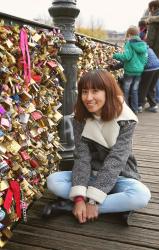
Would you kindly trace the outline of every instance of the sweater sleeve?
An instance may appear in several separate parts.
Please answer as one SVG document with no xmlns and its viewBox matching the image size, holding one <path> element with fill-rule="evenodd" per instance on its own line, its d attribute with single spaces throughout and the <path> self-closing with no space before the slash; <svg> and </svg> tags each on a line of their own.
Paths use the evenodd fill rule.
<svg viewBox="0 0 159 250">
<path fill-rule="evenodd" d="M 158 23 L 159 21 L 159 15 L 157 16 L 149 16 L 151 17 L 147 18 L 147 22 L 148 24 L 153 23 Z"/>
<path fill-rule="evenodd" d="M 74 130 L 75 143 L 74 158 L 74 164 L 72 172 L 72 185 L 69 196 L 72 201 L 75 196 L 83 195 L 82 196 L 86 197 L 86 193 L 91 172 L 91 163 L 90 165 L 91 159 L 91 155 L 89 149 L 89 148 L 86 142 L 82 140 L 81 135 L 84 125 L 74 120 L 73 124 Z"/>
<path fill-rule="evenodd" d="M 157 28 L 156 30 L 156 24 L 155 26 L 152 22 L 148 27 L 148 29 L 146 41 L 147 43 L 150 47 L 151 48 L 153 48 L 155 41 L 158 30 Z"/>
<path fill-rule="evenodd" d="M 122 53 L 115 53 L 113 56 L 114 59 L 118 60 L 123 62 L 128 61 L 132 58 L 133 52 L 131 47 L 128 42 L 127 42 L 124 47 L 124 52 Z"/>
<path fill-rule="evenodd" d="M 126 165 L 128 158 L 132 150 L 132 138 L 133 134 L 136 124 L 136 122 L 132 121 L 121 121 L 123 122 L 119 122 L 120 127 L 120 131 L 115 145 L 111 148 L 110 152 L 106 158 L 105 159 L 103 165 L 99 170 L 96 178 L 92 185 L 88 187 L 87 193 L 87 197 L 95 200 L 100 203 L 104 203 L 103 202 L 107 195 L 112 189 L 116 183 L 117 179 L 121 172 L 123 167 Z"/>
</svg>

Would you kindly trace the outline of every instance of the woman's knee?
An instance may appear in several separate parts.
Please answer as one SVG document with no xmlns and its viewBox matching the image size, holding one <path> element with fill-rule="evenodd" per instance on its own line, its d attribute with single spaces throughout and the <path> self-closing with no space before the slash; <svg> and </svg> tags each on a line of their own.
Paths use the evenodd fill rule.
<svg viewBox="0 0 159 250">
<path fill-rule="evenodd" d="M 52 192 L 57 195 L 58 195 L 61 190 L 61 188 L 62 190 L 65 183 L 69 183 L 71 180 L 71 171 L 60 171 L 62 172 L 57 172 L 49 175 L 47 178 L 47 186 L 48 190 Z"/>
<path fill-rule="evenodd" d="M 54 192 L 58 186 L 57 182 L 58 183 L 59 182 L 60 172 L 58 172 L 50 174 L 47 178 L 47 187 L 49 191 Z"/>
<path fill-rule="evenodd" d="M 149 189 L 146 187 L 144 189 L 140 191 L 137 198 L 138 200 L 139 208 L 142 208 L 147 206 L 151 198 L 151 194 Z"/>
<path fill-rule="evenodd" d="M 151 194 L 149 189 L 143 184 L 141 182 L 141 185 L 137 187 L 135 192 L 128 192 L 129 198 L 130 198 L 130 202 L 132 202 L 132 207 L 133 205 L 135 209 L 138 209 L 146 207 L 151 198 Z"/>
</svg>

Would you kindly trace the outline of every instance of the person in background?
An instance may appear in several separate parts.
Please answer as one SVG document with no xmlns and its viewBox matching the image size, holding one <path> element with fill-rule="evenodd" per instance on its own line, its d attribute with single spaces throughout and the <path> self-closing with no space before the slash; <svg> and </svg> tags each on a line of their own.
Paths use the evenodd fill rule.
<svg viewBox="0 0 159 250">
<path fill-rule="evenodd" d="M 159 0 L 154 0 L 156 1 L 151 1 L 148 6 L 148 9 L 150 14 L 146 20 L 144 21 L 146 21 L 148 25 L 147 36 L 146 41 L 150 48 L 152 48 L 158 58 L 159 56 Z"/>
<path fill-rule="evenodd" d="M 147 34 L 146 41 L 149 46 L 149 47 L 154 50 L 152 52 L 149 48 L 149 55 L 148 64 L 142 76 L 141 81 L 139 87 L 139 112 L 142 112 L 145 102 L 145 98 L 147 95 L 147 99 L 150 106 L 147 109 L 148 111 L 153 112 L 158 112 L 158 107 L 157 103 L 159 102 L 159 92 L 158 65 L 158 61 L 156 57 L 156 56 L 159 57 L 159 31 L 158 33 L 159 27 L 159 1 L 157 0 L 156 0 L 154 1 L 149 2 L 148 8 L 146 12 L 147 13 L 145 17 L 142 17 L 139 23 L 144 21 L 147 25 Z M 141 35 L 141 40 L 142 38 L 142 33 Z M 156 55 L 153 54 L 155 53 Z"/>
<path fill-rule="evenodd" d="M 147 42 L 152 49 L 153 49 L 157 56 L 158 58 L 159 56 L 159 1 L 155 0 L 150 2 L 148 7 L 150 14 L 150 15 L 147 19 L 148 27 L 148 31 Z M 155 99 L 158 104 L 159 102 L 159 79 L 158 79 L 156 84 L 156 88 L 154 90 Z M 156 110 L 158 106 L 156 104 Z"/>
<path fill-rule="evenodd" d="M 148 48 L 148 61 L 145 68 L 143 74 L 142 72 L 141 79 L 139 85 L 139 106 L 138 110 L 140 113 L 142 112 L 144 107 L 145 107 L 146 101 L 146 97 L 149 104 L 149 107 L 145 109 L 150 112 L 154 112 L 154 113 L 158 112 L 158 108 L 155 96 L 155 91 L 154 91 L 156 87 L 157 81 L 159 77 L 159 59 L 151 48 Z"/>
<path fill-rule="evenodd" d="M 74 128 L 75 147 L 74 156 L 74 165 L 72 171 L 64 171 L 53 173 L 47 177 L 47 187 L 56 196 L 72 201 L 69 207 L 64 205 L 62 206 L 71 211 L 80 224 L 90 220 L 96 220 L 101 213 L 111 213 L 122 212 L 139 209 L 147 206 L 151 195 L 149 189 L 140 181 L 140 177 L 137 170 L 137 163 L 132 151 L 132 140 L 135 128 L 138 121 L 137 117 L 127 105 L 124 100 L 123 95 L 115 79 L 109 71 L 97 69 L 86 73 L 80 78 L 78 85 L 78 93 L 73 124 Z M 60 205 L 54 205 L 51 210 L 60 209 Z"/>
<path fill-rule="evenodd" d="M 155 97 L 156 103 L 159 103 L 159 77 L 156 84 L 156 92 Z"/>
<path fill-rule="evenodd" d="M 134 112 L 136 115 L 138 112 L 138 89 L 141 75 L 147 62 L 147 46 L 145 42 L 140 39 L 139 35 L 139 31 L 138 27 L 134 26 L 130 26 L 127 31 L 126 34 L 126 40 L 123 53 L 114 53 L 113 58 L 119 61 L 123 62 L 124 74 L 124 79 L 123 90 L 125 98 L 126 101 Z"/>
</svg>

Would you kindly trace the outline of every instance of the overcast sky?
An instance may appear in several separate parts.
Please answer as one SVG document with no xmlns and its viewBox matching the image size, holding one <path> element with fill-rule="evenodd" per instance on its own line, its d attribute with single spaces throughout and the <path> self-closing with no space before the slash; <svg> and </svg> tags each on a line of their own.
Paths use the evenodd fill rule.
<svg viewBox="0 0 159 250">
<path fill-rule="evenodd" d="M 85 25 L 89 26 L 93 19 L 95 24 L 101 24 L 104 29 L 115 30 L 120 32 L 124 31 L 131 25 L 137 25 L 139 20 L 143 14 L 147 7 L 150 0 L 77 0 L 77 7 L 80 9 L 80 13 L 78 19 L 81 25 Z M 48 8 L 52 6 L 53 0 L 1 0 L 0 5 L 0 12 L 2 12 L 25 18 L 26 19 L 33 19 L 39 17 L 39 16 L 44 17 L 49 17 Z"/>
</svg>

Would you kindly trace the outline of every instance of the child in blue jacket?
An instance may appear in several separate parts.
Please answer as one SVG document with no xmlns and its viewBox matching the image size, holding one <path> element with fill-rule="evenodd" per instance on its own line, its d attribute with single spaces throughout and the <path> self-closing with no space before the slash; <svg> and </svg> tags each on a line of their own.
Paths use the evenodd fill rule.
<svg viewBox="0 0 159 250">
<path fill-rule="evenodd" d="M 122 62 L 123 62 L 124 72 L 124 78 L 123 89 L 126 101 L 134 112 L 136 115 L 138 112 L 138 89 L 141 75 L 147 62 L 148 53 L 147 52 L 147 46 L 146 42 L 142 41 L 140 37 L 139 36 L 139 31 L 137 27 L 136 26 L 133 26 L 129 27 L 126 33 L 126 41 L 124 47 L 124 51 L 121 53 L 114 53 L 113 58 Z"/>
</svg>

